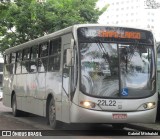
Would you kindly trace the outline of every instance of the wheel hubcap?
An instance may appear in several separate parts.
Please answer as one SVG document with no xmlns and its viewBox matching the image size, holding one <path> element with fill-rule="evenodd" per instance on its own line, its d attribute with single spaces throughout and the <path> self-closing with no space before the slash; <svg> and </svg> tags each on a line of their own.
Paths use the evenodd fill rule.
<svg viewBox="0 0 160 139">
<path fill-rule="evenodd" d="M 55 105 L 54 107 L 53 102 L 50 106 L 49 113 L 49 119 L 50 123 L 54 123 L 55 121 Z"/>
</svg>

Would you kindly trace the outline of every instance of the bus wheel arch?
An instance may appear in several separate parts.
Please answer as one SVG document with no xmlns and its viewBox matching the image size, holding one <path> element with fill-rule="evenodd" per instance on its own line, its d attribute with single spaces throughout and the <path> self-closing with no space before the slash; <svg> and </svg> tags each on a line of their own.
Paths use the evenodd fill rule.
<svg viewBox="0 0 160 139">
<path fill-rule="evenodd" d="M 14 117 L 20 116 L 19 115 L 20 111 L 18 109 L 17 111 L 17 106 L 16 93 L 13 91 L 12 90 L 11 101 L 12 113 Z"/>
<path fill-rule="evenodd" d="M 11 94 L 11 107 L 12 107 L 13 95 L 15 95 L 15 91 L 13 90 Z"/>
<path fill-rule="evenodd" d="M 61 123 L 60 122 L 56 120 L 56 109 L 54 96 L 51 94 L 49 94 L 47 98 L 46 105 L 46 112 L 47 124 L 49 124 L 51 128 L 55 129 L 60 127 Z"/>
<path fill-rule="evenodd" d="M 48 95 L 46 103 L 46 112 L 47 124 L 49 124 L 48 113 L 49 108 L 49 104 L 50 100 L 54 97 L 53 96 L 52 94 L 48 94 Z"/>
</svg>

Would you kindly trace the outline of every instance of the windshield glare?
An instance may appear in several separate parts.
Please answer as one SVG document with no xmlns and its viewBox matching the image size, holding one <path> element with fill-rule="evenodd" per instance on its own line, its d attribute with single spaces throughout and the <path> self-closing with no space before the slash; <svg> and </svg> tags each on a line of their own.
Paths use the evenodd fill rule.
<svg viewBox="0 0 160 139">
<path fill-rule="evenodd" d="M 131 45 L 111 43 L 102 43 L 80 43 L 81 71 L 81 91 L 85 93 L 93 96 L 108 97 L 116 98 L 123 97 L 128 98 L 145 97 L 153 94 L 153 90 L 155 90 L 155 84 L 154 77 L 155 79 L 154 71 L 153 67 L 154 61 L 152 50 L 150 46 L 138 45 Z"/>
</svg>

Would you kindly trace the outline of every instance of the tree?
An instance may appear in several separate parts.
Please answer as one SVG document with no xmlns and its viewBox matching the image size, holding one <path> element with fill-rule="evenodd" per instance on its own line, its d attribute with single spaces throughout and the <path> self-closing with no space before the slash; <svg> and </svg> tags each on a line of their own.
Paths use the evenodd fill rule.
<svg viewBox="0 0 160 139">
<path fill-rule="evenodd" d="M 1 13 L 0 18 L 1 18 L 0 23 L 0 51 L 3 51 L 2 52 L 6 49 L 36 38 L 50 33 L 58 30 L 75 24 L 86 23 L 96 23 L 99 17 L 107 8 L 107 6 L 105 6 L 101 10 L 95 8 L 97 0 L 46 0 L 46 2 L 40 3 L 35 0 L 14 0 L 14 2 L 9 2 L 11 1 L 5 2 L 0 2 Z"/>
</svg>

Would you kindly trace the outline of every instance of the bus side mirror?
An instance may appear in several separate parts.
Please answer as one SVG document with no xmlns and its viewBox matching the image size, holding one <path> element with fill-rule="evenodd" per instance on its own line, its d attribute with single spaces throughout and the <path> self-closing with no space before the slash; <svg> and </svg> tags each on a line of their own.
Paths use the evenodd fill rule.
<svg viewBox="0 0 160 139">
<path fill-rule="evenodd" d="M 73 49 L 74 45 L 74 39 L 71 39 L 71 49 Z"/>
<path fill-rule="evenodd" d="M 73 62 L 74 56 L 73 52 L 74 44 L 74 39 L 71 39 L 70 48 L 71 49 L 67 49 L 66 58 L 66 66 L 70 67 L 73 66 Z"/>
<path fill-rule="evenodd" d="M 67 67 L 71 67 L 72 65 L 72 53 L 73 53 L 72 49 L 67 49 L 66 58 L 66 65 Z"/>
</svg>

